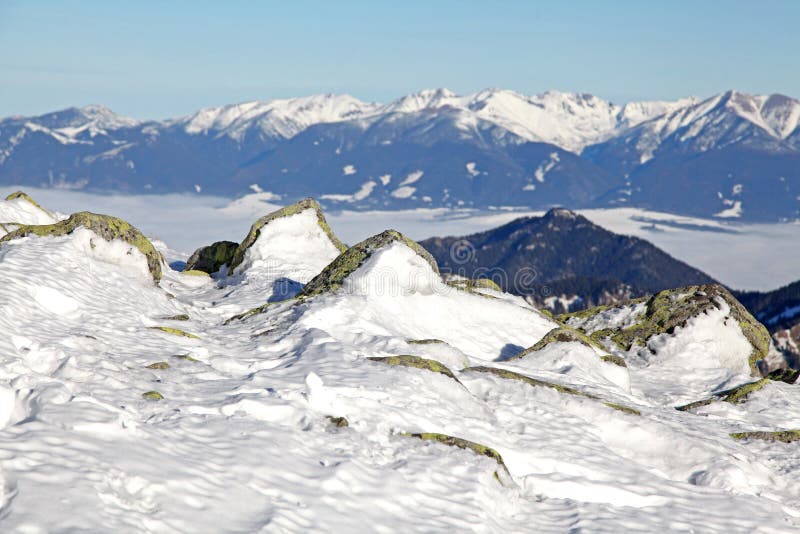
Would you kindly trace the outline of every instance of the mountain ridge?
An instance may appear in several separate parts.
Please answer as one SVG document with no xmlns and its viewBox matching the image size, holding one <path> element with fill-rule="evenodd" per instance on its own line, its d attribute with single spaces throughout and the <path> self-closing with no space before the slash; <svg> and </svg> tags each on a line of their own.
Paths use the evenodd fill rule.
<svg viewBox="0 0 800 534">
<path fill-rule="evenodd" d="M 622 106 L 586 93 L 547 92 L 529 96 L 503 89 L 489 89 L 461 96 L 445 89 L 430 89 L 407 95 L 386 104 L 364 102 L 348 95 L 332 94 L 242 103 L 204 109 L 183 117 L 145 121 L 124 117 L 98 105 L 63 110 L 34 117 L 12 117 L 0 120 L 0 184 L 132 193 L 201 192 L 231 197 L 246 193 L 253 184 L 290 202 L 311 195 L 325 200 L 329 207 L 374 208 L 519 206 L 545 209 L 559 204 L 577 208 L 628 205 L 709 217 L 772 221 L 800 218 L 800 101 L 783 95 L 750 95 L 732 90 L 704 99 L 693 97 L 672 101 L 630 102 Z M 397 183 L 413 172 L 422 172 L 421 179 L 398 190 Z"/>
</svg>

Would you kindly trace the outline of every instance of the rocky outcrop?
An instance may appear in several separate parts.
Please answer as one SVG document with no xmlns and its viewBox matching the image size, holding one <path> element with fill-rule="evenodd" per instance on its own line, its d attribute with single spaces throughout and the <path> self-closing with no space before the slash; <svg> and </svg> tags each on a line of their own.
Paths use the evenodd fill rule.
<svg viewBox="0 0 800 534">
<path fill-rule="evenodd" d="M 247 250 L 255 244 L 259 237 L 263 228 L 273 221 L 280 218 L 287 217 L 300 213 L 306 210 L 311 209 L 315 211 L 319 225 L 333 244 L 340 252 L 344 252 L 347 248 L 334 234 L 327 223 L 321 208 L 317 201 L 312 198 L 307 198 L 271 213 L 259 219 L 251 226 L 250 230 L 244 240 L 237 246 L 229 265 L 229 272 L 233 273 L 236 268 L 244 261 Z"/>
<path fill-rule="evenodd" d="M 94 232 L 97 236 L 107 241 L 120 240 L 125 242 L 137 249 L 146 257 L 149 272 L 156 283 L 160 281 L 162 274 L 162 264 L 165 260 L 149 240 L 136 228 L 122 219 L 107 215 L 96 214 L 89 212 L 79 212 L 71 215 L 68 219 L 47 225 L 23 225 L 1 238 L 0 243 L 6 242 L 19 238 L 33 235 L 42 237 L 67 235 L 82 227 Z"/>
<path fill-rule="evenodd" d="M 306 297 L 334 291 L 340 288 L 347 277 L 356 270 L 377 251 L 397 242 L 403 243 L 424 259 L 428 263 L 435 273 L 439 273 L 438 267 L 433 257 L 422 247 L 417 243 L 395 230 L 387 230 L 355 245 L 341 254 L 318 275 L 305 285 L 299 296 Z"/>
<path fill-rule="evenodd" d="M 512 357 L 511 360 L 523 358 L 529 354 L 537 352 L 554 343 L 564 343 L 577 342 L 594 349 L 598 349 L 605 352 L 604 348 L 600 344 L 583 333 L 573 328 L 566 326 L 561 326 L 550 331 L 540 340 L 537 343 Z"/>
<path fill-rule="evenodd" d="M 685 326 L 689 320 L 713 309 L 720 309 L 722 300 L 728 305 L 730 318 L 737 324 L 752 347 L 748 362 L 753 373 L 760 374 L 757 362 L 766 357 L 769 351 L 771 339 L 765 327 L 755 319 L 729 291 L 719 284 L 697 285 L 661 291 L 646 301 L 644 313 L 637 317 L 634 323 L 620 328 L 611 327 L 593 332 L 590 337 L 596 340 L 609 339 L 623 350 L 628 351 L 635 346 L 646 347 L 649 339 L 661 334 L 672 334 L 676 328 Z M 574 315 L 561 317 L 571 326 L 579 329 L 595 316 L 610 309 L 607 307 L 590 310 L 586 310 Z"/>
<path fill-rule="evenodd" d="M 232 261 L 239 244 L 231 241 L 219 241 L 207 246 L 198 248 L 189 258 L 183 270 L 184 272 L 193 271 L 201 271 L 210 274 L 216 273 L 224 265 L 230 265 Z"/>
<path fill-rule="evenodd" d="M 400 366 L 421 369 L 441 374 L 460 383 L 460 382 L 455 376 L 449 368 L 437 361 L 419 357 L 412 355 L 397 355 L 399 356 L 381 357 L 367 357 L 368 360 L 379 362 L 393 366 Z"/>
</svg>

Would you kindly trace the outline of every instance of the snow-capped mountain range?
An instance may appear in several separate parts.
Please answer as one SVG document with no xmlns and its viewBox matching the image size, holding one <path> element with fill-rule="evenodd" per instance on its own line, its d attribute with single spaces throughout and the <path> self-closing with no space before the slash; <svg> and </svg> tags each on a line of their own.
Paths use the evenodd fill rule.
<svg viewBox="0 0 800 534">
<path fill-rule="evenodd" d="M 421 91 L 386 104 L 366 103 L 347 95 L 325 95 L 245 103 L 201 110 L 191 116 L 161 121 L 141 121 L 117 115 L 102 106 L 74 108 L 34 117 L 11 117 L 0 121 L 0 184 L 62 187 L 137 193 L 200 192 L 235 197 L 251 189 L 269 191 L 287 200 L 311 194 L 330 204 L 358 208 L 395 208 L 451 206 L 599 207 L 613 205 L 631 205 L 695 215 L 770 220 L 800 218 L 800 101 L 783 95 L 753 96 L 731 90 L 704 100 L 692 97 L 673 101 L 633 102 L 620 106 L 592 95 L 551 91 L 531 96 L 497 88 L 461 96 L 445 89 Z"/>
</svg>

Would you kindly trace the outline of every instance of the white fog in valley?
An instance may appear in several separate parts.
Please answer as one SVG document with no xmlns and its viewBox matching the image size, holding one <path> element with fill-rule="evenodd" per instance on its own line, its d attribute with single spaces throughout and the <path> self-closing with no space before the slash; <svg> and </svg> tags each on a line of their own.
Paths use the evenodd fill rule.
<svg viewBox="0 0 800 534">
<path fill-rule="evenodd" d="M 576 210 L 593 222 L 616 233 L 635 236 L 646 239 L 675 257 L 699 269 L 732 288 L 743 290 L 771 290 L 796 281 L 800 262 L 800 247 L 795 246 L 800 235 L 800 222 L 762 224 L 703 219 L 631 208 L 609 209 Z M 241 241 L 254 220 L 280 206 L 281 200 L 269 192 L 254 193 L 235 200 L 201 195 L 100 195 L 81 192 L 46 189 L 23 188 L 45 205 L 64 214 L 84 210 L 116 215 L 129 221 L 148 235 L 163 240 L 176 253 L 170 260 L 186 259 L 196 248 L 221 240 Z M 492 210 L 455 210 L 442 208 L 386 211 L 334 211 L 327 214 L 328 221 L 339 237 L 348 245 L 389 228 L 396 229 L 417 240 L 435 236 L 465 235 L 495 227 L 522 216 L 541 215 L 544 211 L 524 211 L 499 208 Z M 0 187 L 0 197 L 4 197 L 21 187 Z"/>
</svg>

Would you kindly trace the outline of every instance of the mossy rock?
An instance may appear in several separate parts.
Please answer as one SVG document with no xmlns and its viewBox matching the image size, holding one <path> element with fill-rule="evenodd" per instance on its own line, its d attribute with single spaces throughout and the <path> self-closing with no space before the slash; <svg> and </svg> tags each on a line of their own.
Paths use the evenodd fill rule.
<svg viewBox="0 0 800 534">
<path fill-rule="evenodd" d="M 800 441 L 800 430 L 783 430 L 781 431 L 754 431 L 734 433 L 729 434 L 731 437 L 738 440 L 754 439 L 774 442 L 779 442 L 788 443 L 796 441 Z"/>
<path fill-rule="evenodd" d="M 441 344 L 445 344 L 444 341 L 437 339 L 431 338 L 429 339 L 406 339 L 406 343 L 414 345 L 422 345 Z"/>
<path fill-rule="evenodd" d="M 510 477 L 508 470 L 500 454 L 492 448 L 481 444 L 456 437 L 438 433 L 404 433 L 403 435 L 427 441 L 437 442 L 446 445 L 472 451 L 477 454 L 488 457 L 495 461 L 503 472 Z"/>
<path fill-rule="evenodd" d="M 348 249 L 327 266 L 305 286 L 298 296 L 307 297 L 335 291 L 342 287 L 344 280 L 377 251 L 397 242 L 403 243 L 424 259 L 438 275 L 438 267 L 434 258 L 423 248 L 417 243 L 395 230 L 386 230 L 359 243 Z"/>
<path fill-rule="evenodd" d="M 26 193 L 22 191 L 17 191 L 10 194 L 4 199 L 7 201 L 11 201 L 19 199 L 22 199 L 33 205 L 46 213 L 50 214 L 50 212 L 44 208 L 39 204 L 31 197 Z"/>
<path fill-rule="evenodd" d="M 153 390 L 154 391 L 149 391 L 142 394 L 142 397 L 147 400 L 154 401 L 159 401 L 164 399 L 163 395 L 157 391 Z"/>
<path fill-rule="evenodd" d="M 468 290 L 487 289 L 499 292 L 502 292 L 502 288 L 492 280 L 487 278 L 480 278 L 476 279 L 452 279 L 446 281 L 447 285 L 454 287 Z"/>
<path fill-rule="evenodd" d="M 189 355 L 174 355 L 171 357 L 185 361 L 192 362 L 198 362 L 198 360 Z"/>
<path fill-rule="evenodd" d="M 604 355 L 600 357 L 602 361 L 616 365 L 620 367 L 627 368 L 627 364 L 624 358 L 620 356 L 616 355 Z"/>
<path fill-rule="evenodd" d="M 246 251 L 255 243 L 260 235 L 262 228 L 271 222 L 277 219 L 294 215 L 309 209 L 313 209 L 316 213 L 318 224 L 334 245 L 340 252 L 344 252 L 347 248 L 335 235 L 330 228 L 325 218 L 321 208 L 317 201 L 312 198 L 307 198 L 298 202 L 280 209 L 265 216 L 257 220 L 251 227 L 247 235 L 241 244 L 237 246 L 231 259 L 229 265 L 229 272 L 233 273 L 236 268 L 244 261 Z"/>
<path fill-rule="evenodd" d="M 511 360 L 523 358 L 528 355 L 539 351 L 553 343 L 560 343 L 577 342 L 591 348 L 595 348 L 605 352 L 605 350 L 599 343 L 583 333 L 568 326 L 564 325 L 550 330 L 542 339 L 532 346 L 511 357 Z"/>
<path fill-rule="evenodd" d="M 599 397 L 592 395 L 570 387 L 537 379 L 508 370 L 494 367 L 483 366 L 467 367 L 462 371 L 471 372 L 487 373 L 495 375 L 501 378 L 521 381 L 531 386 L 538 387 L 544 387 L 553 389 L 559 392 L 592 399 L 599 400 Z"/>
<path fill-rule="evenodd" d="M 165 362 L 156 362 L 146 366 L 147 369 L 156 370 L 166 370 L 170 368 L 170 367 L 169 363 Z"/>
<path fill-rule="evenodd" d="M 780 381 L 789 384 L 796 384 L 800 375 L 800 370 L 794 369 L 778 369 L 771 372 L 765 377 L 774 381 Z"/>
<path fill-rule="evenodd" d="M 537 379 L 508 370 L 493 367 L 483 366 L 476 366 L 463 369 L 466 372 L 475 372 L 492 374 L 501 378 L 520 381 L 534 387 L 543 387 L 555 390 L 562 393 L 602 402 L 606 406 L 621 412 L 636 415 L 641 415 L 638 410 L 618 404 L 603 401 L 600 397 L 581 391 L 571 387 Z"/>
<path fill-rule="evenodd" d="M 293 301 L 297 304 L 301 303 L 304 300 L 298 297 L 294 297 L 292 298 L 273 302 L 269 302 L 255 308 L 253 308 L 244 312 L 230 317 L 223 322 L 223 325 L 227 325 L 236 320 L 241 320 L 266 312 L 269 307 L 275 305 Z"/>
<path fill-rule="evenodd" d="M 107 241 L 118 239 L 123 241 L 138 249 L 146 258 L 149 270 L 156 284 L 161 280 L 163 258 L 148 239 L 137 229 L 125 221 L 115 217 L 87 212 L 73 213 L 67 220 L 47 225 L 23 225 L 0 239 L 0 243 L 31 235 L 42 236 L 59 236 L 71 234 L 79 227 L 88 229 Z"/>
<path fill-rule="evenodd" d="M 568 313 L 560 314 L 555 318 L 560 322 L 565 323 L 573 318 L 582 320 L 590 318 L 611 308 L 610 306 L 604 305 L 588 308 Z"/>
<path fill-rule="evenodd" d="M 705 284 L 661 291 L 647 300 L 645 312 L 636 324 L 626 328 L 613 330 L 608 337 L 626 352 L 635 346 L 645 347 L 649 339 L 660 334 L 672 334 L 676 328 L 684 327 L 689 320 L 720 306 L 718 299 L 724 300 L 730 308 L 730 318 L 737 323 L 752 347 L 748 362 L 753 374 L 759 375 L 757 361 L 766 357 L 769 349 L 771 338 L 766 328 L 757 321 L 729 291 L 719 284 Z"/>
<path fill-rule="evenodd" d="M 193 276 L 211 277 L 210 276 L 210 274 L 204 271 L 193 269 L 190 270 L 185 270 L 180 272 L 184 275 Z"/>
<path fill-rule="evenodd" d="M 615 403 L 609 402 L 603 402 L 604 405 L 615 410 L 632 415 L 641 416 L 641 412 L 637 409 Z"/>
<path fill-rule="evenodd" d="M 182 337 L 190 338 L 195 339 L 199 339 L 199 336 L 179 329 L 165 326 L 151 326 L 150 329 L 158 330 L 166 333 Z"/>
<path fill-rule="evenodd" d="M 726 390 L 720 392 L 707 399 L 701 400 L 675 408 L 680 411 L 687 411 L 719 401 L 735 404 L 739 404 L 746 401 L 749 395 L 761 389 L 768 384 L 771 380 L 766 377 L 757 381 L 745 384 Z"/>
<path fill-rule="evenodd" d="M 189 258 L 183 270 L 184 274 L 189 274 L 193 271 L 198 271 L 207 274 L 217 273 L 223 265 L 230 265 L 233 259 L 239 244 L 231 241 L 219 241 L 207 246 L 198 248 Z"/>
<path fill-rule="evenodd" d="M 188 321 L 190 318 L 188 314 L 176 314 L 178 315 L 168 316 L 162 317 L 161 320 L 182 321 Z"/>
<path fill-rule="evenodd" d="M 4 235 L 5 234 L 12 232 L 17 229 L 21 226 L 20 224 L 12 223 L 1 223 L 0 221 L 0 231 L 2 231 Z"/>
<path fill-rule="evenodd" d="M 326 417 L 329 422 L 334 426 L 338 428 L 344 428 L 349 427 L 349 421 L 344 417 L 339 417 L 327 415 Z"/>
<path fill-rule="evenodd" d="M 411 355 L 399 355 L 387 357 L 368 357 L 367 360 L 384 363 L 388 365 L 410 367 L 435 372 L 446 376 L 454 380 L 460 384 L 460 382 L 455 376 L 449 368 L 437 361 L 423 358 Z"/>
</svg>

